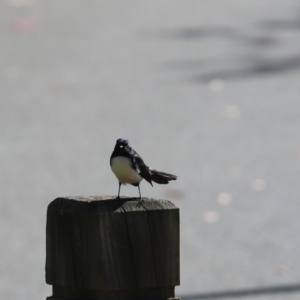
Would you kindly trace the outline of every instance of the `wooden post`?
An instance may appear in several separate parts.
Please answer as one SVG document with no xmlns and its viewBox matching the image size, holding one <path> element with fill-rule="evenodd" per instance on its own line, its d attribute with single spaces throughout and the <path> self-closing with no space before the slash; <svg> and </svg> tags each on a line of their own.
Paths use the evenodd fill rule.
<svg viewBox="0 0 300 300">
<path fill-rule="evenodd" d="M 174 298 L 175 286 L 180 285 L 179 254 L 179 210 L 172 202 L 165 200 L 145 199 L 139 207 L 137 201 L 131 198 L 122 198 L 118 200 L 112 197 L 66 197 L 56 199 L 49 204 L 47 214 L 46 239 L 46 282 L 53 286 L 53 296 L 46 298 L 50 300 L 74 299 L 97 300 L 145 300 Z"/>
</svg>

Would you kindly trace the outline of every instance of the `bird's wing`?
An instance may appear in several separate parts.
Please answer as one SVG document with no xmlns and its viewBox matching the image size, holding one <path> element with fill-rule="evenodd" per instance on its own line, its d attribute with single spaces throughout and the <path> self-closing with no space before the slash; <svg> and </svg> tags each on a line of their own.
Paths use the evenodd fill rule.
<svg viewBox="0 0 300 300">
<path fill-rule="evenodd" d="M 140 175 L 153 186 L 152 184 L 150 170 L 149 172 L 149 167 L 145 164 L 143 160 L 140 156 L 136 151 L 132 149 L 132 152 L 134 160 L 134 162 L 133 160 L 134 166 L 139 174 Z"/>
</svg>

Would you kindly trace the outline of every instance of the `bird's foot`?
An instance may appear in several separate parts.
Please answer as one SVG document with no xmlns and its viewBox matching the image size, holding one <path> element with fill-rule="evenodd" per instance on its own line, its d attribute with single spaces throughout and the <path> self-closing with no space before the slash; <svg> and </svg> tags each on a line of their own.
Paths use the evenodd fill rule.
<svg viewBox="0 0 300 300">
<path fill-rule="evenodd" d="M 140 207 L 143 201 L 142 197 L 141 199 L 140 197 L 139 200 L 137 204 L 137 207 Z"/>
</svg>

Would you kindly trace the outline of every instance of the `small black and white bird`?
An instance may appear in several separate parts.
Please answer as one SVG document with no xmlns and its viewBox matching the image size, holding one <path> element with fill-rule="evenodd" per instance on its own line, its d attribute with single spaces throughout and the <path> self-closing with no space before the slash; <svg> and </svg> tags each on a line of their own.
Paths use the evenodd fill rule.
<svg viewBox="0 0 300 300">
<path fill-rule="evenodd" d="M 153 186 L 152 181 L 159 184 L 168 184 L 172 180 L 176 180 L 177 176 L 163 172 L 157 170 L 149 167 L 145 164 L 143 160 L 135 150 L 130 147 L 128 140 L 120 138 L 116 141 L 116 145 L 114 149 L 110 158 L 110 165 L 113 172 L 117 178 L 119 182 L 118 198 L 120 198 L 120 191 L 121 185 L 131 184 L 138 187 L 140 199 L 139 202 L 140 203 L 142 199 L 139 185 L 143 178 L 147 181 Z"/>
</svg>

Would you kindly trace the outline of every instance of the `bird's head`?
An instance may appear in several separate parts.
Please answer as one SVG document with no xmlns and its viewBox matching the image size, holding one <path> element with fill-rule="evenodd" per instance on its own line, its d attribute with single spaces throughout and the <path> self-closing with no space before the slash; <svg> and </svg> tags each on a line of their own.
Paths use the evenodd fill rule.
<svg viewBox="0 0 300 300">
<path fill-rule="evenodd" d="M 119 138 L 116 142 L 116 146 L 120 148 L 121 148 L 125 147 L 129 145 L 129 141 L 125 139 Z"/>
</svg>

